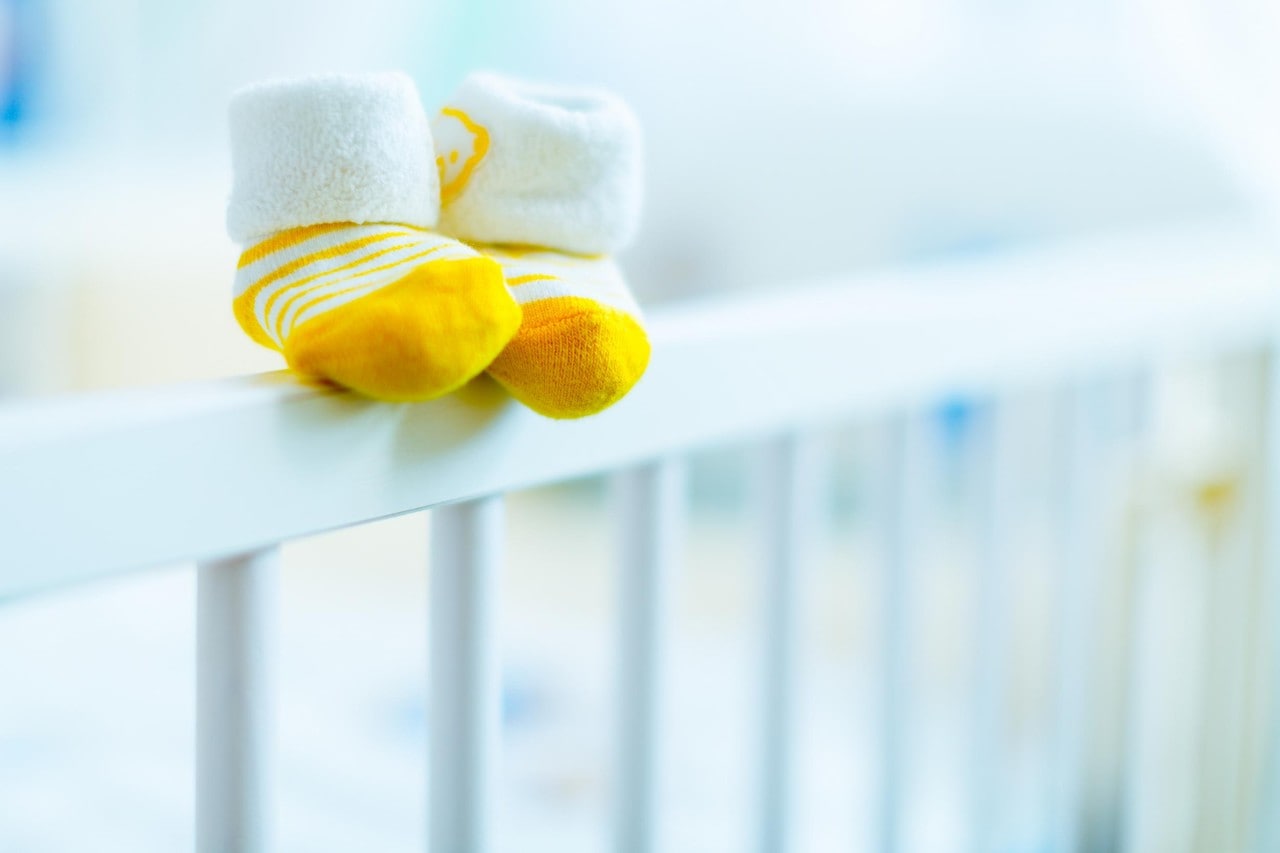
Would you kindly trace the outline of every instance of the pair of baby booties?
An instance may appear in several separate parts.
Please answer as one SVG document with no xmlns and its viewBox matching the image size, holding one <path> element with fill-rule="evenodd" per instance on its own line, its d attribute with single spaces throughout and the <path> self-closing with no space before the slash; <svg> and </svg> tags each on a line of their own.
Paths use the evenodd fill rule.
<svg viewBox="0 0 1280 853">
<path fill-rule="evenodd" d="M 325 76 L 258 84 L 236 92 L 229 109 L 234 182 L 227 215 L 228 233 L 243 247 L 235 281 L 234 316 L 251 339 L 282 353 L 291 368 L 384 401 L 421 401 L 450 393 L 485 371 L 525 405 L 548 417 L 573 418 L 597 413 L 625 395 L 644 373 L 651 352 L 637 306 L 610 254 L 627 244 L 637 224 L 641 192 L 641 156 L 638 123 L 625 103 L 607 92 L 549 87 L 487 73 L 472 74 L 431 122 L 409 77 L 393 73 Z"/>
</svg>

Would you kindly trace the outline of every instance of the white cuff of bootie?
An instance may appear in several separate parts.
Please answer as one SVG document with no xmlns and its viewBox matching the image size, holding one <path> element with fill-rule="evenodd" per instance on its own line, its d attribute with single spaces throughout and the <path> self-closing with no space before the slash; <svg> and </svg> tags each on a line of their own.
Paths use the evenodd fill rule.
<svg viewBox="0 0 1280 853">
<path fill-rule="evenodd" d="M 637 225 L 641 196 L 641 146 L 638 122 L 624 101 L 606 92 L 530 84 L 490 73 L 471 74 L 432 124 L 442 171 L 440 231 L 470 242 L 535 245 L 578 254 L 601 254 L 616 251 L 630 240 Z"/>
<path fill-rule="evenodd" d="M 412 79 L 401 73 L 329 75 L 254 84 L 234 94 L 229 109 L 233 186 L 226 216 L 229 235 L 240 243 L 286 228 L 330 222 L 391 222 L 426 227 L 434 226 L 438 217 L 439 183 L 429 126 Z"/>
</svg>

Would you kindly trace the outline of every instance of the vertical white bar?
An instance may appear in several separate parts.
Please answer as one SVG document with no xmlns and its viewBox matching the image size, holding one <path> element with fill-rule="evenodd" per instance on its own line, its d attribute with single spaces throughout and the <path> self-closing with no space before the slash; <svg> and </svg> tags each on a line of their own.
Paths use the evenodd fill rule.
<svg viewBox="0 0 1280 853">
<path fill-rule="evenodd" d="M 883 537 L 880 685 L 878 716 L 879 737 L 878 782 L 875 788 L 875 848 L 884 853 L 895 853 L 908 847 L 904 836 L 909 764 L 912 758 L 907 736 L 912 704 L 913 649 L 911 639 L 911 613 L 915 582 L 915 546 L 924 536 L 925 477 L 931 453 L 928 443 L 928 420 L 910 415 L 900 417 L 889 425 L 884 451 L 883 481 L 880 488 Z"/>
<path fill-rule="evenodd" d="M 974 670 L 971 749 L 969 773 L 969 848 L 977 853 L 997 849 L 999 842 L 1000 805 L 1008 798 L 1003 796 L 1006 749 L 1008 664 L 1011 638 L 1010 589 L 1014 579 L 1009 565 L 1017 526 L 1016 455 L 1009 403 L 994 402 L 981 413 L 977 451 L 982 485 L 980 549 L 976 590 L 976 636 Z"/>
<path fill-rule="evenodd" d="M 430 853 L 487 853 L 494 848 L 495 787 L 500 735 L 501 688 L 497 628 L 497 606 L 504 533 L 503 499 L 495 496 L 437 508 L 431 512 L 430 585 L 429 774 L 428 832 Z"/>
<path fill-rule="evenodd" d="M 1160 730 L 1147 724 L 1160 713 L 1157 671 L 1152 665 L 1164 651 L 1156 641 L 1159 610 L 1157 597 L 1153 595 L 1161 578 L 1150 502 L 1147 498 L 1151 408 L 1155 377 L 1141 371 L 1118 382 L 1115 414 L 1127 440 L 1126 479 L 1127 568 L 1130 575 L 1123 640 L 1116 653 L 1124 663 L 1123 679 L 1119 682 L 1122 716 L 1115 789 L 1104 794 L 1118 797 L 1120 807 L 1106 831 L 1111 835 L 1106 841 L 1129 853 L 1153 849 L 1144 845 L 1144 826 L 1158 826 L 1161 804 L 1144 785 L 1156 756 Z"/>
<path fill-rule="evenodd" d="M 795 708 L 799 689 L 799 638 L 803 596 L 803 580 L 813 555 L 819 514 L 820 452 L 815 438 L 792 435 L 777 440 L 763 448 L 759 483 L 762 568 L 762 674 L 758 840 L 760 853 L 782 853 L 789 848 L 794 799 Z"/>
<path fill-rule="evenodd" d="M 1097 395 L 1080 385 L 1064 395 L 1062 409 L 1065 415 L 1058 481 L 1061 485 L 1060 520 L 1056 534 L 1061 558 L 1057 568 L 1057 605 L 1053 654 L 1056 681 L 1051 733 L 1049 812 L 1051 853 L 1078 853 L 1082 848 L 1083 790 L 1088 752 L 1088 714 L 1095 627 L 1091 617 L 1096 599 L 1097 576 L 1101 568 L 1101 514 L 1098 506 L 1104 497 L 1097 473 L 1101 451 L 1096 413 Z"/>
<path fill-rule="evenodd" d="M 204 562 L 197 567 L 196 838 L 196 849 L 202 853 L 254 853 L 268 849 L 270 841 L 272 788 L 272 728 L 275 602 L 280 549 L 275 546 L 240 555 Z"/>
<path fill-rule="evenodd" d="M 1261 488 L 1263 505 L 1262 558 L 1262 582 L 1267 601 L 1262 609 L 1271 628 L 1260 632 L 1261 640 L 1270 646 L 1263 654 L 1269 665 L 1266 696 L 1262 703 L 1268 724 L 1269 737 L 1261 782 L 1262 791 L 1258 808 L 1252 849 L 1258 853 L 1280 849 L 1280 337 L 1276 337 L 1269 348 L 1265 389 L 1265 444 Z"/>
<path fill-rule="evenodd" d="M 657 820 L 660 802 L 660 773 L 659 762 L 663 683 L 665 679 L 665 637 L 669 606 L 670 580 L 678 561 L 684 517 L 684 468 L 678 461 L 660 461 L 619 473 L 614 481 L 619 529 L 618 642 L 617 724 L 614 793 L 614 849 L 619 853 L 652 853 L 659 850 Z"/>
<path fill-rule="evenodd" d="M 1203 692 L 1206 725 L 1202 725 L 1200 787 L 1200 829 L 1195 848 L 1249 850 L 1254 842 L 1254 814 L 1261 802 L 1263 761 L 1269 728 L 1256 713 L 1258 701 L 1266 696 L 1258 664 L 1266 658 L 1272 639 L 1268 608 L 1260 606 L 1267 589 L 1267 482 L 1270 450 L 1272 361 L 1266 350 L 1242 358 L 1225 358 L 1218 364 L 1216 390 L 1227 393 L 1222 404 L 1237 420 L 1233 443 L 1248 462 L 1243 471 L 1223 470 L 1216 499 L 1200 491 L 1200 507 L 1207 517 L 1214 563 L 1211 567 L 1213 640 L 1205 649 L 1213 679 Z M 1207 772 L 1216 757 L 1217 774 Z"/>
</svg>

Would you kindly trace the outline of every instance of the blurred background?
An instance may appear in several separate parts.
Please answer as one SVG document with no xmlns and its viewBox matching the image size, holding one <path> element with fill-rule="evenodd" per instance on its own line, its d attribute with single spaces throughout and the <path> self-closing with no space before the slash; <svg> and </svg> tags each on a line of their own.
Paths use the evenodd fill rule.
<svg viewBox="0 0 1280 853">
<path fill-rule="evenodd" d="M 883 266 L 940 262 L 1046 243 L 1207 221 L 1271 224 L 1280 194 L 1280 5 L 1263 0 L 663 0 L 607 4 L 576 0 L 0 0 L 0 404 L 51 393 L 278 370 L 278 357 L 245 339 L 229 312 L 236 251 L 221 221 L 230 184 L 224 108 L 233 89 L 262 78 L 328 71 L 406 70 L 432 109 L 474 68 L 613 88 L 631 101 L 645 126 L 648 176 L 644 229 L 622 261 L 645 304 L 794 284 Z M 1257 625 L 1258 565 L 1240 531 L 1257 450 L 1259 362 L 1246 356 L 1125 378 L 1098 389 L 1108 475 L 1098 559 L 1109 581 L 1098 599 L 1090 795 L 1080 819 L 1090 850 L 1234 851 L 1261 818 L 1263 687 L 1227 709 L 1205 700 L 1223 676 L 1248 684 L 1267 662 L 1216 644 L 1223 625 Z M 162 571 L 0 610 L 0 851 L 171 851 L 191 847 L 192 573 Z M 282 600 L 280 844 L 287 851 L 418 850 L 423 806 L 426 525 L 413 516 L 288 546 Z M 598 851 L 606 834 L 614 602 L 607 500 L 599 481 L 517 495 L 511 504 L 505 589 L 503 850 Z M 678 579 L 663 850 L 742 851 L 752 830 L 758 591 L 749 531 L 753 508 L 747 452 L 730 449 L 696 458 L 685 570 Z M 831 507 L 808 602 L 797 851 L 870 850 L 878 577 L 875 513 L 880 424 L 829 435 Z M 909 850 L 965 848 L 967 707 L 973 672 L 973 568 L 981 546 L 975 454 L 986 401 L 958 398 L 920 417 L 930 459 L 928 542 L 922 543 Z M 1049 738 L 1060 478 L 1053 452 L 1062 416 L 1052 393 L 1026 393 L 1015 401 L 1023 514 L 1016 527 L 1015 649 L 999 850 L 1049 851 Z M 1143 616 L 1132 591 L 1158 569 L 1164 594 L 1155 617 Z M 1127 678 L 1131 655 L 1170 652 L 1140 691 Z M 1120 766 L 1146 768 L 1155 798 L 1133 807 Z M 1231 738 L 1204 741 L 1200 723 Z"/>
</svg>

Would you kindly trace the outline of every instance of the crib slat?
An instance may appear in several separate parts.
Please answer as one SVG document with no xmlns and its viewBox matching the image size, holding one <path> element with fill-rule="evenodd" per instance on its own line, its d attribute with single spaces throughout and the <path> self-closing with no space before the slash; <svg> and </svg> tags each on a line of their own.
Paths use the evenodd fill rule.
<svg viewBox="0 0 1280 853">
<path fill-rule="evenodd" d="M 431 514 L 430 585 L 429 795 L 428 814 L 429 850 L 433 853 L 485 853 L 493 849 L 496 768 L 500 743 L 501 686 L 497 632 L 497 604 L 503 546 L 504 505 L 500 497 L 487 497 L 434 509 Z"/>
<path fill-rule="evenodd" d="M 271 547 L 236 556 L 205 562 L 197 567 L 196 848 L 201 853 L 254 853 L 268 849 L 271 823 L 272 760 L 271 747 L 275 601 L 280 548 Z"/>
<path fill-rule="evenodd" d="M 1270 643 L 1272 649 L 1280 649 L 1280 581 L 1280 336 L 1272 340 L 1267 352 L 1267 373 L 1262 390 L 1265 422 L 1264 465 L 1259 475 L 1262 506 L 1261 557 L 1262 562 L 1261 581 L 1265 601 L 1262 612 L 1268 614 L 1270 625 L 1259 632 L 1261 642 Z M 1256 853 L 1280 849 L 1280 655 L 1273 653 L 1261 671 L 1270 677 L 1261 701 L 1269 703 L 1265 715 L 1268 736 L 1264 742 L 1265 754 L 1261 761 L 1260 792 L 1250 849 Z"/>
<path fill-rule="evenodd" d="M 1147 722 L 1161 719 L 1157 671 L 1152 665 L 1164 651 L 1155 641 L 1160 607 L 1159 591 L 1162 572 L 1158 562 L 1158 520 L 1140 497 L 1145 483 L 1143 459 L 1150 453 L 1151 406 L 1157 388 L 1154 374 L 1136 370 L 1109 380 L 1106 427 L 1127 444 L 1121 469 L 1126 490 L 1126 567 L 1130 573 L 1122 638 L 1107 653 L 1119 655 L 1124 673 L 1120 693 L 1121 743 L 1110 759 L 1105 775 L 1109 788 L 1103 795 L 1114 797 L 1114 817 L 1100 830 L 1091 826 L 1090 831 L 1105 833 L 1101 842 L 1136 850 L 1153 849 L 1147 827 L 1159 825 L 1158 816 L 1165 803 L 1155 802 L 1147 785 L 1156 764 L 1162 732 Z"/>
<path fill-rule="evenodd" d="M 1058 480 L 1061 484 L 1060 523 L 1056 535 L 1061 562 L 1057 567 L 1057 617 L 1052 666 L 1057 678 L 1051 724 L 1049 831 L 1052 851 L 1074 853 L 1081 848 L 1082 799 L 1088 749 L 1087 729 L 1094 633 L 1091 611 L 1099 584 L 1101 531 L 1098 506 L 1102 496 L 1098 473 L 1100 446 L 1097 418 L 1098 395 L 1095 389 L 1080 385 L 1063 396 L 1065 430 L 1061 447 Z"/>
<path fill-rule="evenodd" d="M 882 455 L 883 471 L 879 490 L 883 542 L 878 711 L 878 778 L 875 785 L 875 848 L 883 853 L 896 853 L 907 848 L 903 837 L 910 754 L 908 737 L 909 717 L 912 710 L 913 653 L 911 608 L 916 586 L 914 545 L 925 535 L 926 475 L 931 454 L 926 420 L 906 414 L 890 423 Z"/>
<path fill-rule="evenodd" d="M 977 585 L 975 672 L 972 715 L 973 727 L 969 775 L 970 849 L 977 853 L 997 849 L 1005 751 L 1008 664 L 1011 636 L 1010 619 L 1011 549 L 1017 526 L 1015 515 L 1018 499 L 1015 480 L 1017 466 L 1009 403 L 1001 401 L 990 406 L 981 415 L 979 452 L 983 490 L 981 501 L 982 523 Z"/>
<path fill-rule="evenodd" d="M 819 506 L 819 446 L 813 437 L 792 435 L 774 441 L 763 449 L 759 484 L 761 548 L 763 558 L 762 609 L 763 645 L 760 750 L 759 850 L 763 853 L 781 853 L 787 849 L 792 820 L 794 791 L 795 707 L 798 693 L 799 635 L 803 596 L 803 576 L 812 557 Z"/>
<path fill-rule="evenodd" d="M 665 678 L 665 637 L 669 606 L 670 578 L 676 569 L 684 522 L 684 467 L 679 461 L 660 461 L 614 475 L 617 519 L 620 525 L 618 603 L 619 634 L 617 699 L 618 729 L 616 734 L 614 848 L 619 853 L 652 853 L 660 848 L 656 825 L 660 799 L 659 761 L 663 686 Z"/>
</svg>

